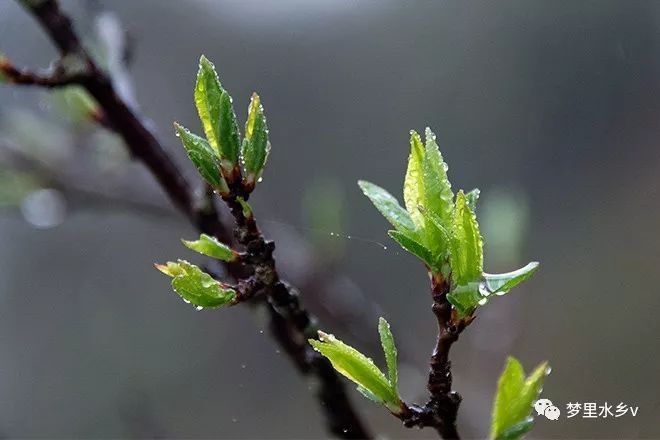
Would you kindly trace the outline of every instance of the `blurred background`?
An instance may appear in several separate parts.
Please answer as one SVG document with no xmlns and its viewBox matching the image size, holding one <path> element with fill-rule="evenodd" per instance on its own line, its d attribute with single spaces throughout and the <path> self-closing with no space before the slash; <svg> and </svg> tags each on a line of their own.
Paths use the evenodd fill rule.
<svg viewBox="0 0 660 440">
<path fill-rule="evenodd" d="M 243 124 L 251 91 L 259 91 L 267 112 L 273 151 L 252 205 L 263 228 L 276 242 L 278 263 L 325 328 L 382 361 L 376 331 L 378 315 L 390 320 L 400 351 L 401 391 L 406 399 L 424 401 L 426 371 L 436 332 L 425 272 L 419 263 L 386 238 L 387 224 L 356 187 L 359 177 L 374 181 L 400 197 L 410 130 L 430 126 L 436 131 L 454 188 L 482 188 L 478 213 L 486 244 L 486 271 L 508 271 L 538 259 L 542 270 L 509 296 L 491 301 L 453 349 L 455 388 L 464 395 L 458 428 L 468 438 L 487 436 L 496 381 L 508 354 L 519 357 L 528 370 L 544 359 L 554 367 L 543 393 L 565 412 L 567 402 L 626 403 L 640 408 L 636 418 L 538 420 L 530 438 L 660 438 L 659 355 L 660 207 L 658 189 L 660 125 L 660 3 L 655 1 L 509 2 L 279 1 L 63 1 L 88 45 L 111 72 L 125 99 L 134 104 L 192 180 L 196 177 L 172 131 L 173 119 L 201 132 L 192 99 L 197 60 L 202 52 L 214 61 Z M 168 281 L 151 264 L 179 257 L 202 263 L 178 242 L 196 233 L 174 209 L 143 167 L 129 158 L 117 137 L 80 117 L 87 102 L 74 91 L 58 92 L 2 86 L 0 90 L 0 437 L 318 438 L 327 436 L 309 382 L 301 378 L 268 335 L 265 318 L 245 308 L 197 312 L 171 292 Z M 18 66 L 47 67 L 57 54 L 35 21 L 12 0 L 0 0 L 0 50 Z M 433 438 L 433 432 L 408 430 L 379 407 L 350 391 L 353 400 L 382 438 Z"/>
</svg>

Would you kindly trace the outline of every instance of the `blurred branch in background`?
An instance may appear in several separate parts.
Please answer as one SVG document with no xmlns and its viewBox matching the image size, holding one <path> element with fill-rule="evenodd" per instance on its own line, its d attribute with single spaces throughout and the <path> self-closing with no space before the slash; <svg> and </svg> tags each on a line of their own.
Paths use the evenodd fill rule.
<svg viewBox="0 0 660 440">
<path fill-rule="evenodd" d="M 116 133 L 124 142 L 133 156 L 143 162 L 150 170 L 174 204 L 199 230 L 213 235 L 225 242 L 229 242 L 231 235 L 228 227 L 222 223 L 208 192 L 196 190 L 183 176 L 178 167 L 142 120 L 134 112 L 136 105 L 132 99 L 129 87 L 122 87 L 113 74 L 113 66 L 116 73 L 121 58 L 108 56 L 107 74 L 83 47 L 72 26 L 70 19 L 62 13 L 55 0 L 26 1 L 21 2 L 26 8 L 41 24 L 59 50 L 61 57 L 51 70 L 41 75 L 17 68 L 5 57 L 0 58 L 0 73 L 3 80 L 14 84 L 44 86 L 49 88 L 76 85 L 83 87 L 99 105 L 95 108 L 92 100 L 79 100 L 93 118 Z M 318 396 L 328 421 L 329 429 L 338 436 L 348 438 L 365 438 L 370 436 L 349 401 L 342 383 L 330 364 L 307 345 L 306 336 L 291 318 L 305 314 L 307 321 L 312 323 L 316 320 L 301 307 L 294 314 L 261 300 L 261 305 L 267 307 L 274 336 L 304 374 L 314 374 L 319 380 Z M 8 145 L 5 150 L 11 161 L 34 172 L 46 175 L 46 180 L 72 190 L 72 187 L 64 184 L 67 180 L 53 170 L 45 169 L 31 158 L 16 153 L 16 149 Z M 295 291 L 289 291 L 289 304 L 297 304 Z M 228 270 L 233 276 L 241 269 L 230 264 Z M 25 180 L 17 174 L 12 179 Z M 119 75 L 124 80 L 126 75 Z"/>
</svg>

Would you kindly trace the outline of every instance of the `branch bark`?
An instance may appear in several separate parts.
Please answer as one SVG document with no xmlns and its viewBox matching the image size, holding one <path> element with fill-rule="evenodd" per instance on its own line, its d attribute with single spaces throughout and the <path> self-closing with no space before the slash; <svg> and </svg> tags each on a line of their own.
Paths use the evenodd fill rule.
<svg viewBox="0 0 660 440">
<path fill-rule="evenodd" d="M 177 209 L 183 213 L 197 229 L 227 242 L 231 235 L 229 228 L 221 222 L 212 202 L 205 197 L 196 197 L 192 185 L 186 181 L 176 165 L 156 138 L 115 91 L 111 78 L 99 68 L 83 47 L 67 15 L 61 11 L 56 0 L 19 0 L 41 25 L 63 57 L 77 56 L 84 66 L 83 72 L 70 77 L 65 75 L 42 76 L 19 70 L 4 61 L 2 71 L 9 80 L 18 84 L 56 87 L 75 83 L 85 88 L 95 99 L 103 111 L 106 122 L 122 138 L 132 155 L 144 163 L 151 172 Z M 241 196 L 246 199 L 248 195 L 235 188 L 233 192 L 224 198 L 236 221 L 235 237 L 247 250 L 249 257 L 247 264 L 229 264 L 228 271 L 235 279 L 245 278 L 245 266 L 251 267 L 253 288 L 263 291 L 263 296 L 255 295 L 254 301 L 267 307 L 273 336 L 292 360 L 302 374 L 315 376 L 320 384 L 317 394 L 331 432 L 341 438 L 370 438 L 370 433 L 350 402 L 343 384 L 329 362 L 310 347 L 306 339 L 316 336 L 315 318 L 300 304 L 297 291 L 279 278 L 273 257 L 274 244 L 263 237 L 254 219 L 244 216 L 235 197 Z"/>
<path fill-rule="evenodd" d="M 449 282 L 441 275 L 435 275 L 431 280 L 433 305 L 432 310 L 438 322 L 438 334 L 435 346 L 431 357 L 427 387 L 430 395 L 429 399 L 423 406 L 404 404 L 403 412 L 400 417 L 406 427 L 433 427 L 443 439 L 460 439 L 456 424 L 458 410 L 462 399 L 459 393 L 452 390 L 452 380 L 451 363 L 449 359 L 450 349 L 464 329 L 474 320 L 474 316 L 467 318 L 459 318 L 452 308 L 447 298 L 450 288 Z"/>
</svg>

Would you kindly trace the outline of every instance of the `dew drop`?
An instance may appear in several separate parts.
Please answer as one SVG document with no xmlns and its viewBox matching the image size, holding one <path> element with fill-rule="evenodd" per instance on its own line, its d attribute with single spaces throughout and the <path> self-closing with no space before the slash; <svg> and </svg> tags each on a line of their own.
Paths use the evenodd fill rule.
<svg viewBox="0 0 660 440">
<path fill-rule="evenodd" d="M 194 308 L 198 311 L 200 311 L 204 309 L 205 308 L 201 306 L 197 306 Z"/>
</svg>

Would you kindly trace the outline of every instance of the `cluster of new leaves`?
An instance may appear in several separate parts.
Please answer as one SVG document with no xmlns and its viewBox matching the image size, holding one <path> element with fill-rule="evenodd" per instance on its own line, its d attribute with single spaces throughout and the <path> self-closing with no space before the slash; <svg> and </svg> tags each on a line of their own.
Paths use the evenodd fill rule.
<svg viewBox="0 0 660 440">
<path fill-rule="evenodd" d="M 412 131 L 410 141 L 411 151 L 404 183 L 404 196 L 405 208 L 386 190 L 370 182 L 362 181 L 357 182 L 364 193 L 395 229 L 388 232 L 389 236 L 405 249 L 419 258 L 432 274 L 441 274 L 451 281 L 451 291 L 447 297 L 460 316 L 470 316 L 479 305 L 483 305 L 494 295 L 502 295 L 518 284 L 531 276 L 538 266 L 535 261 L 514 272 L 502 274 L 483 273 L 483 243 L 476 216 L 476 206 L 479 195 L 478 188 L 466 193 L 460 190 L 455 196 L 447 176 L 448 168 L 439 150 L 434 133 L 427 127 L 425 144 L 417 132 Z"/>
<path fill-rule="evenodd" d="M 165 264 L 156 264 L 155 267 L 163 273 L 172 277 L 172 288 L 185 301 L 199 308 L 212 307 L 219 307 L 233 304 L 237 296 L 236 290 L 230 286 L 217 281 L 198 267 L 184 260 L 179 260 L 175 262 L 169 262 Z M 238 255 L 235 251 L 208 235 L 202 234 L 198 240 L 194 241 L 182 240 L 185 246 L 199 253 L 227 262 L 235 261 Z"/>
<path fill-rule="evenodd" d="M 490 438 L 497 440 L 515 440 L 524 436 L 533 427 L 532 406 L 534 402 L 540 395 L 545 377 L 549 374 L 550 370 L 545 362 L 536 367 L 532 373 L 526 378 L 523 368 L 519 361 L 509 356 L 505 368 L 498 381 L 497 391 L 493 406 Z"/>
<path fill-rule="evenodd" d="M 259 96 L 254 92 L 249 105 L 244 137 L 242 143 L 231 96 L 221 85 L 214 66 L 206 57 L 201 56 L 194 92 L 194 99 L 206 138 L 191 132 L 175 122 L 177 136 L 181 138 L 185 150 L 201 176 L 214 190 L 224 197 L 229 196 L 233 188 L 240 186 L 240 194 L 250 193 L 262 174 L 270 149 L 266 120 Z M 184 300 L 198 307 L 216 307 L 234 304 L 237 300 L 236 288 L 217 281 L 196 266 L 182 260 L 156 266 L 159 270 L 172 278 L 172 287 Z M 197 252 L 226 262 L 235 262 L 239 257 L 239 253 L 210 236 L 203 234 L 195 241 L 183 241 L 184 245 Z M 241 196 L 237 195 L 236 200 L 241 206 L 245 219 L 252 216 L 251 208 Z"/>
<path fill-rule="evenodd" d="M 266 120 L 259 96 L 254 92 L 249 105 L 243 141 L 240 143 L 240 134 L 231 96 L 221 85 L 213 64 L 203 55 L 200 59 L 194 94 L 194 98 L 206 139 L 191 132 L 175 122 L 177 134 L 181 139 L 190 159 L 197 168 L 201 176 L 220 194 L 227 194 L 231 186 L 242 176 L 242 184 L 251 190 L 259 179 L 265 165 L 270 149 L 270 145 Z"/>
<path fill-rule="evenodd" d="M 312 339 L 308 341 L 316 350 L 329 359 L 335 369 L 350 380 L 357 384 L 357 389 L 366 397 L 375 402 L 382 404 L 392 413 L 399 414 L 402 410 L 402 402 L 398 394 L 397 352 L 389 324 L 381 316 L 378 328 L 386 362 L 388 374 L 387 376 L 376 366 L 372 360 L 352 347 L 345 344 L 333 335 L 319 331 L 319 340 Z"/>
</svg>

